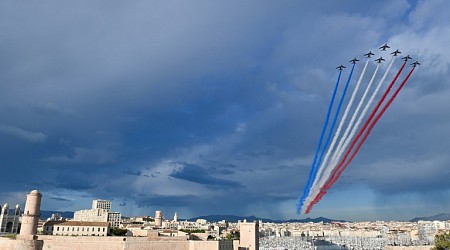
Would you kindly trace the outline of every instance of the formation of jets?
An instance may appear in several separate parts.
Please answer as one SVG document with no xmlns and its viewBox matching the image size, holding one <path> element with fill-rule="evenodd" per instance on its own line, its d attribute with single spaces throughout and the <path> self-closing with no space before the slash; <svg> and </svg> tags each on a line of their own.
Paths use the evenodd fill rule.
<svg viewBox="0 0 450 250">
<path fill-rule="evenodd" d="M 387 51 L 385 50 L 391 47 L 386 43 L 382 46 L 378 48 L 382 51 Z M 374 55 L 376 55 L 370 51 L 367 53 L 363 55 L 367 58 L 371 58 Z M 398 49 L 390 53 L 391 55 L 396 56 L 399 54 L 401 54 L 401 53 Z M 386 60 L 382 57 L 378 57 L 380 58 L 374 60 L 375 62 L 380 63 Z M 408 55 L 402 58 L 402 60 L 406 62 L 411 59 L 413 59 Z M 354 64 L 358 61 L 359 61 L 356 57 L 348 62 Z M 341 64 L 341 65 L 337 67 L 335 68 L 341 71 L 346 67 Z M 421 64 L 417 61 L 411 64 L 414 68 L 415 67 Z"/>
</svg>

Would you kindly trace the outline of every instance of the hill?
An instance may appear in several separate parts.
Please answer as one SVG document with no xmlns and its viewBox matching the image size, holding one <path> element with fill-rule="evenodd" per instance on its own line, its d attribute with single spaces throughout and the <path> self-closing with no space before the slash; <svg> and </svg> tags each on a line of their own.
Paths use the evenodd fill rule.
<svg viewBox="0 0 450 250">
<path fill-rule="evenodd" d="M 442 213 L 440 213 L 438 214 L 426 217 L 417 217 L 411 220 L 411 222 L 416 222 L 420 220 L 425 221 L 432 221 L 436 220 L 441 221 L 446 221 L 450 220 L 450 214 Z"/>
</svg>

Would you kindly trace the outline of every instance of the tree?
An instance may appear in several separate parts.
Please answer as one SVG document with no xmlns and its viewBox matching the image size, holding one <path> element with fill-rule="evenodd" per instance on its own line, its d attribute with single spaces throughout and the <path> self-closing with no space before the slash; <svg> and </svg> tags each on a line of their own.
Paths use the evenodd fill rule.
<svg viewBox="0 0 450 250">
<path fill-rule="evenodd" d="M 111 234 L 115 236 L 125 236 L 127 232 L 127 229 L 115 228 L 111 228 Z"/>
<path fill-rule="evenodd" d="M 445 233 L 440 235 L 436 235 L 435 238 L 435 246 L 431 249 L 436 250 L 450 250 L 450 231 L 449 233 Z"/>
</svg>

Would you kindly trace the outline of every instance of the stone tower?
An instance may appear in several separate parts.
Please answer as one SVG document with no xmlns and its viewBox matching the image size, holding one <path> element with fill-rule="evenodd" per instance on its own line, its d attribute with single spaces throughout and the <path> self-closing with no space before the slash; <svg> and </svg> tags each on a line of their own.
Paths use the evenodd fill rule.
<svg viewBox="0 0 450 250">
<path fill-rule="evenodd" d="M 162 211 L 156 211 L 155 214 L 155 225 L 160 228 L 162 227 Z"/>
<path fill-rule="evenodd" d="M 40 215 L 40 210 L 42 194 L 36 190 L 32 190 L 27 196 L 24 212 L 22 220 L 22 224 L 20 232 L 20 238 L 25 239 L 34 239 L 37 231 L 37 227 Z"/>
<path fill-rule="evenodd" d="M 257 222 L 248 222 L 244 221 L 239 223 L 240 233 L 240 237 L 239 250 L 258 250 L 259 248 L 259 223 Z"/>
</svg>

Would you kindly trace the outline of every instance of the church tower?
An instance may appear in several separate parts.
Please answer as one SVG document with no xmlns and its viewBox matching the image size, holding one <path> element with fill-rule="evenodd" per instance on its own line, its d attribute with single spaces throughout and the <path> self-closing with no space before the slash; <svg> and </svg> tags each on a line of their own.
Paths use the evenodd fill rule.
<svg viewBox="0 0 450 250">
<path fill-rule="evenodd" d="M 19 226 L 20 212 L 20 205 L 18 204 L 16 204 L 14 211 L 12 225 L 12 233 L 18 233 Z"/>
<path fill-rule="evenodd" d="M 8 224 L 8 218 L 9 206 L 6 202 L 2 207 L 0 214 L 0 232 L 6 232 L 7 222 Z"/>
</svg>

